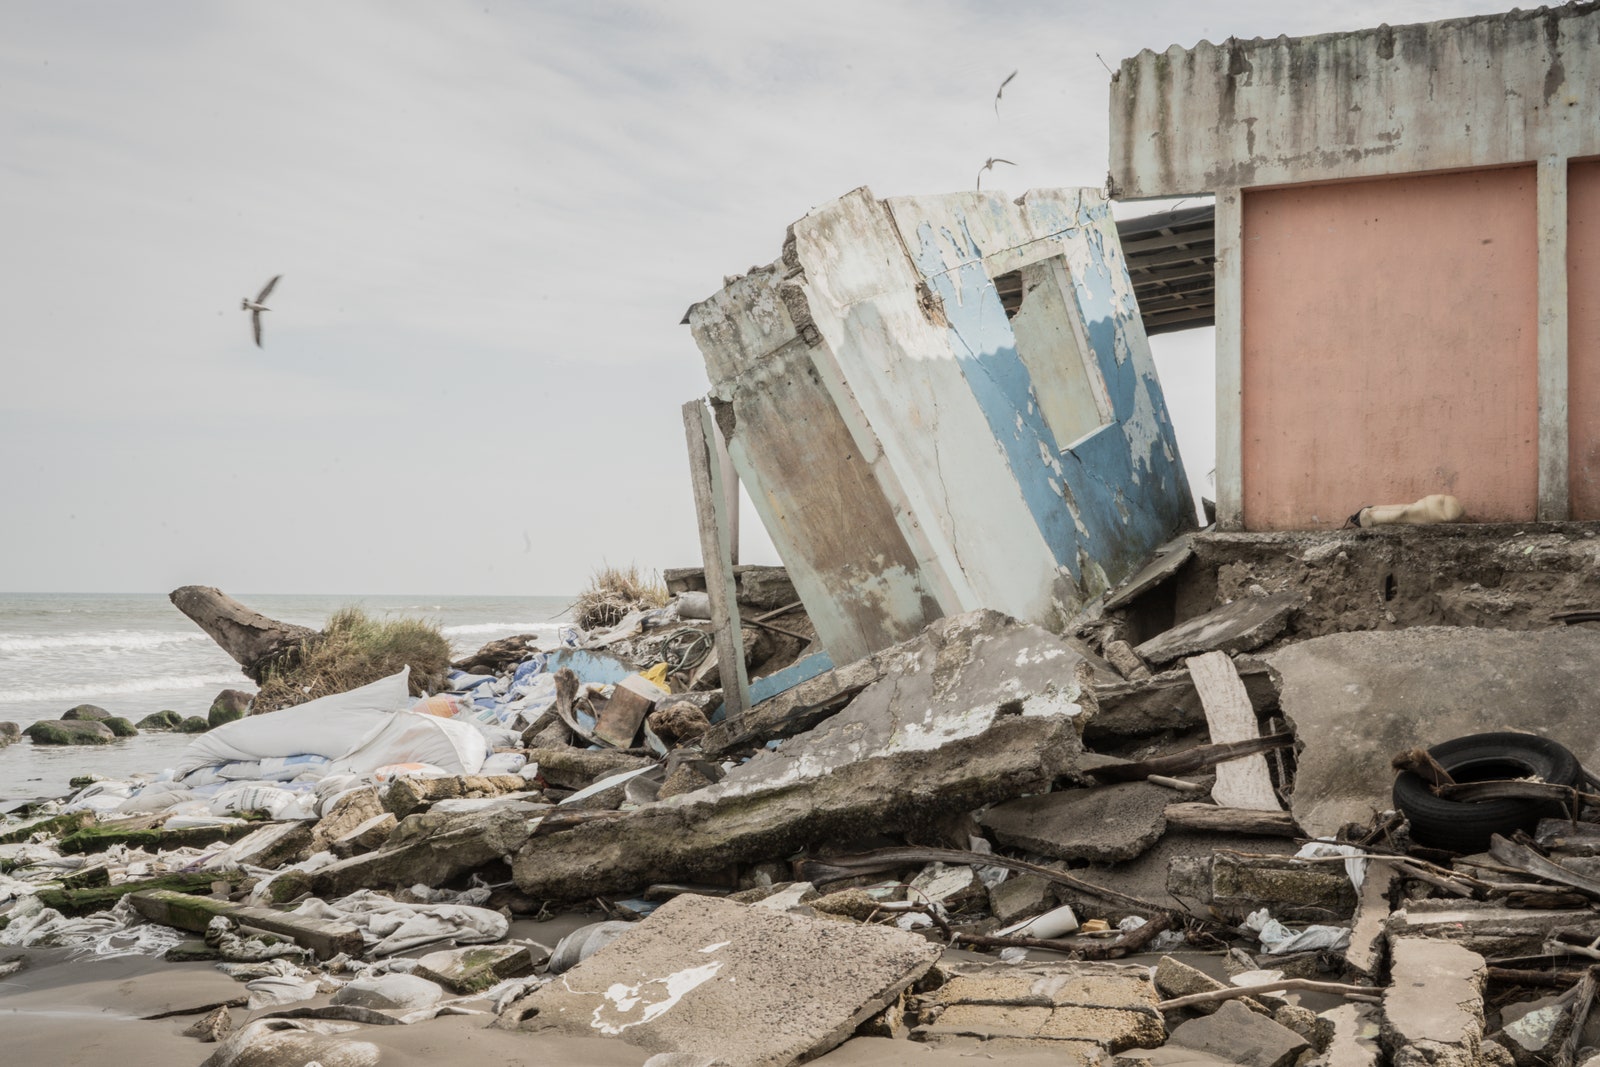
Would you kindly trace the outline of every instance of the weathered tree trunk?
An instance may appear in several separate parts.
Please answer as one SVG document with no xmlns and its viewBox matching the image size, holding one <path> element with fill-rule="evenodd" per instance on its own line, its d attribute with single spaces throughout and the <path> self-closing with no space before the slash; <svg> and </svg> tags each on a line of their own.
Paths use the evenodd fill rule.
<svg viewBox="0 0 1600 1067">
<path fill-rule="evenodd" d="M 286 650 L 297 648 L 308 638 L 317 635 L 317 630 L 277 621 L 250 609 L 213 587 L 185 586 L 171 592 L 170 599 L 177 608 L 194 621 L 225 651 L 240 664 L 244 673 L 259 685 L 263 682 L 265 668 Z"/>
</svg>

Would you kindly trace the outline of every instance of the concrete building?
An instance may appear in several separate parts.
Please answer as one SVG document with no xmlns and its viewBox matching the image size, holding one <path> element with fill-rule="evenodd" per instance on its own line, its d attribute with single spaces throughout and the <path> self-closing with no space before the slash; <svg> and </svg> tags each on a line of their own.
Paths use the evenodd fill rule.
<svg viewBox="0 0 1600 1067">
<path fill-rule="evenodd" d="M 1216 194 L 1217 500 L 1220 525 L 1265 530 L 1334 527 L 1364 504 L 1406 502 L 1432 492 L 1452 493 L 1474 521 L 1600 519 L 1600 57 L 1600 4 L 1581 5 L 1303 38 L 1235 40 L 1143 53 L 1122 63 L 1111 90 L 1111 188 L 1120 199 Z"/>
<path fill-rule="evenodd" d="M 733 280 L 686 317 L 705 358 L 716 416 L 737 469 L 834 662 L 843 663 L 916 634 L 937 617 L 983 607 L 1057 627 L 1085 601 L 1141 567 L 1155 547 L 1193 523 L 1194 508 L 1113 221 L 1098 190 L 1037 190 L 1016 201 L 992 192 L 880 200 L 861 188 L 815 210 L 791 227 L 780 260 Z"/>
</svg>

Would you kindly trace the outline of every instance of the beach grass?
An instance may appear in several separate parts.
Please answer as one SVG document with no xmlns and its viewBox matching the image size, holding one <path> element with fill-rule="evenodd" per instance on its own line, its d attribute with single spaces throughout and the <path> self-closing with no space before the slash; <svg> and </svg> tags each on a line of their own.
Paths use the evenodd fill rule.
<svg viewBox="0 0 1600 1067">
<path fill-rule="evenodd" d="M 417 618 L 374 619 L 358 608 L 348 607 L 333 614 L 322 632 L 306 640 L 294 656 L 288 657 L 269 668 L 251 709 L 252 714 L 292 706 L 320 697 L 345 692 L 393 674 L 410 665 L 410 693 L 437 692 L 443 685 L 450 663 L 451 647 L 436 624 Z"/>
<path fill-rule="evenodd" d="M 605 565 L 595 571 L 587 588 L 580 593 L 572 609 L 574 621 L 585 630 L 604 629 L 615 625 L 631 612 L 642 609 L 663 606 L 669 598 L 668 591 L 656 573 L 643 571 L 634 563 L 625 568 Z"/>
</svg>

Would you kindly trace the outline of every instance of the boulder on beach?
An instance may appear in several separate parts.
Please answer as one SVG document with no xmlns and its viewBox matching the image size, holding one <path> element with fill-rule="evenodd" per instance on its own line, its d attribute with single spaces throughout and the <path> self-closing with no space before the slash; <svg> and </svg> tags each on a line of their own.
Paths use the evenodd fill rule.
<svg viewBox="0 0 1600 1067">
<path fill-rule="evenodd" d="M 143 731 L 173 731 L 181 729 L 185 717 L 173 710 L 166 709 L 147 716 L 140 720 L 136 725 L 137 729 Z"/>
<path fill-rule="evenodd" d="M 119 738 L 136 736 L 139 732 L 135 725 L 127 718 L 119 716 L 110 716 L 100 721 Z"/>
<path fill-rule="evenodd" d="M 190 716 L 183 719 L 176 729 L 180 732 L 187 733 L 200 733 L 207 732 L 210 728 L 210 724 L 207 719 L 199 716 Z"/>
<path fill-rule="evenodd" d="M 20 726 L 14 722 L 6 721 L 0 723 L 0 749 L 21 739 L 22 733 Z"/>
<path fill-rule="evenodd" d="M 32 724 L 22 732 L 36 744 L 73 745 L 94 745 L 110 743 L 117 735 L 101 721 L 81 719 L 75 720 L 40 721 Z"/>
<path fill-rule="evenodd" d="M 110 712 L 103 708 L 90 704 L 81 704 L 70 709 L 61 716 L 62 721 L 77 721 L 104 720 L 111 717 Z"/>
<path fill-rule="evenodd" d="M 235 689 L 225 689 L 220 692 L 213 701 L 208 712 L 208 723 L 211 728 L 246 717 L 255 694 Z"/>
</svg>

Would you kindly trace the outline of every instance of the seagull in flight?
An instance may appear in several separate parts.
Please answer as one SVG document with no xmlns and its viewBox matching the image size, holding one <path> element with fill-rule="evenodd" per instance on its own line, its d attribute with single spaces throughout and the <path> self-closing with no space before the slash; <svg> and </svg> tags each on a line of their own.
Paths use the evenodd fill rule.
<svg viewBox="0 0 1600 1067">
<path fill-rule="evenodd" d="M 1014 69 L 1001 83 L 994 99 L 994 106 L 995 112 L 998 118 L 998 104 L 1000 101 L 1005 87 L 1016 77 L 1019 71 Z"/>
<path fill-rule="evenodd" d="M 993 165 L 1000 163 L 1015 166 L 1016 164 L 1008 160 L 994 157 L 990 157 L 980 169 L 977 176 L 977 190 L 981 192 L 981 183 L 983 172 L 987 170 L 992 170 Z"/>
<path fill-rule="evenodd" d="M 241 308 L 251 312 L 254 339 L 258 348 L 262 346 L 262 325 L 260 317 L 261 312 L 270 310 L 264 303 L 272 292 L 282 275 L 276 275 L 267 283 L 254 300 L 247 297 L 242 299 Z"/>
</svg>

